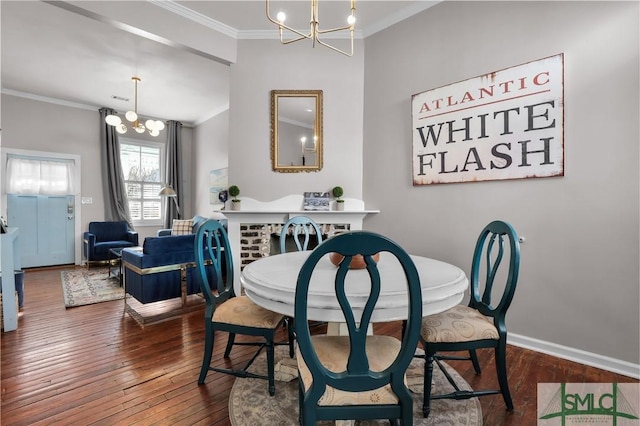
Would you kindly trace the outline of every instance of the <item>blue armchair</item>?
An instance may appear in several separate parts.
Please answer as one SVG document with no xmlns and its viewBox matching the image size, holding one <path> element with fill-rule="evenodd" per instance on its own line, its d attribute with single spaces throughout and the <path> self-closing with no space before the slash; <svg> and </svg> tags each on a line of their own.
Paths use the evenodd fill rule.
<svg viewBox="0 0 640 426">
<path fill-rule="evenodd" d="M 127 221 L 113 221 L 109 222 L 89 222 L 88 232 L 84 232 L 83 237 L 83 253 L 85 260 L 89 265 L 93 263 L 103 263 L 110 260 L 109 249 L 116 248 L 133 247 L 138 246 L 138 233 L 130 229 Z"/>
</svg>

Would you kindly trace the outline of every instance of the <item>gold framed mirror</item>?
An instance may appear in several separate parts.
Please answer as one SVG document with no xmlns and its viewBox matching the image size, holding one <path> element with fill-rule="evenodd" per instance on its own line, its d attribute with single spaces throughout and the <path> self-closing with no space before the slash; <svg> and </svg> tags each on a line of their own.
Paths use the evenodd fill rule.
<svg viewBox="0 0 640 426">
<path fill-rule="evenodd" d="M 323 164 L 323 116 L 323 90 L 271 90 L 271 147 L 272 167 L 274 171 L 287 173 L 321 171 Z"/>
</svg>

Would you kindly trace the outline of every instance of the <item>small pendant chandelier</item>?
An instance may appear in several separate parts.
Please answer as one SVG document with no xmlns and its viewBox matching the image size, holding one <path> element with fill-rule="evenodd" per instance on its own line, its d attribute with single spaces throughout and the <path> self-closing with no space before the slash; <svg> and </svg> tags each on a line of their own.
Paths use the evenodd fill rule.
<svg viewBox="0 0 640 426">
<path fill-rule="evenodd" d="M 321 45 L 347 56 L 353 56 L 354 50 L 353 44 L 356 16 L 355 18 L 356 0 L 350 0 L 350 13 L 347 18 L 347 25 L 336 28 L 321 30 L 318 18 L 318 6 L 319 0 L 311 0 L 311 8 L 310 29 L 309 33 L 304 33 L 284 24 L 286 17 L 285 13 L 281 11 L 276 15 L 276 19 L 272 18 L 270 14 L 270 1 L 266 0 L 266 15 L 269 21 L 277 25 L 279 30 L 280 40 L 281 44 L 289 44 L 298 41 L 308 39 L 312 40 L 314 48 L 316 43 Z M 349 31 L 350 47 L 350 52 L 338 48 L 327 43 L 320 39 L 321 35 L 340 31 Z M 283 33 L 285 29 L 293 33 L 293 38 L 285 40 Z"/>
<path fill-rule="evenodd" d="M 134 82 L 135 87 L 134 110 L 125 112 L 125 119 L 130 122 L 130 126 L 138 133 L 144 133 L 146 129 L 151 136 L 158 136 L 161 130 L 165 128 L 164 121 L 148 119 L 143 124 L 139 117 L 137 112 L 138 100 L 138 82 L 142 81 L 139 77 L 134 76 L 131 78 Z M 119 116 L 112 114 L 105 118 L 106 123 L 115 127 L 117 132 L 120 134 L 124 134 L 127 132 L 128 128 Z"/>
</svg>

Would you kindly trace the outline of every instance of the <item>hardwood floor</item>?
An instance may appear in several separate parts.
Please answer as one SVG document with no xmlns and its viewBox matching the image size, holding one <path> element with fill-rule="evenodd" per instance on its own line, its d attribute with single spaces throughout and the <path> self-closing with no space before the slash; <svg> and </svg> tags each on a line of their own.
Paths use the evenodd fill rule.
<svg viewBox="0 0 640 426">
<path fill-rule="evenodd" d="M 59 424 L 98 425 L 198 425 L 228 425 L 228 395 L 234 380 L 231 376 L 210 372 L 204 387 L 196 384 L 201 362 L 204 326 L 201 311 L 141 328 L 131 317 L 123 313 L 123 301 L 106 302 L 94 305 L 64 309 L 59 269 L 52 268 L 43 270 L 28 270 L 25 275 L 25 308 L 20 314 L 18 330 L 2 334 L 1 351 L 1 425 L 50 425 Z M 515 406 L 514 412 L 506 412 L 500 395 L 481 398 L 484 425 L 536 425 L 536 387 L 538 382 L 636 382 L 638 380 L 511 346 L 508 351 L 509 379 Z M 468 363 L 450 362 L 473 387 L 496 386 L 492 353 L 488 351 L 479 354 L 484 373 L 477 377 Z M 235 348 L 230 362 L 222 358 L 223 344 L 216 344 L 214 362 L 219 365 L 240 364 L 249 357 L 249 348 Z M 377 333 L 398 334 L 401 324 L 391 323 L 376 328 Z"/>
</svg>

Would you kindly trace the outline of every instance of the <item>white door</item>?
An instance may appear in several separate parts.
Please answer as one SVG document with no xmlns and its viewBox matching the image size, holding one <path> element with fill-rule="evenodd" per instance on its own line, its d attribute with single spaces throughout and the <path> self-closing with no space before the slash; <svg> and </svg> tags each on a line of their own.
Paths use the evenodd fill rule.
<svg viewBox="0 0 640 426">
<path fill-rule="evenodd" d="M 75 197 L 71 195 L 23 195 L 7 194 L 7 204 L 8 226 L 19 228 L 19 246 L 22 267 L 32 267 L 69 264 L 74 263 L 75 248 L 74 243 L 75 215 L 74 209 L 75 203 Z"/>
</svg>

